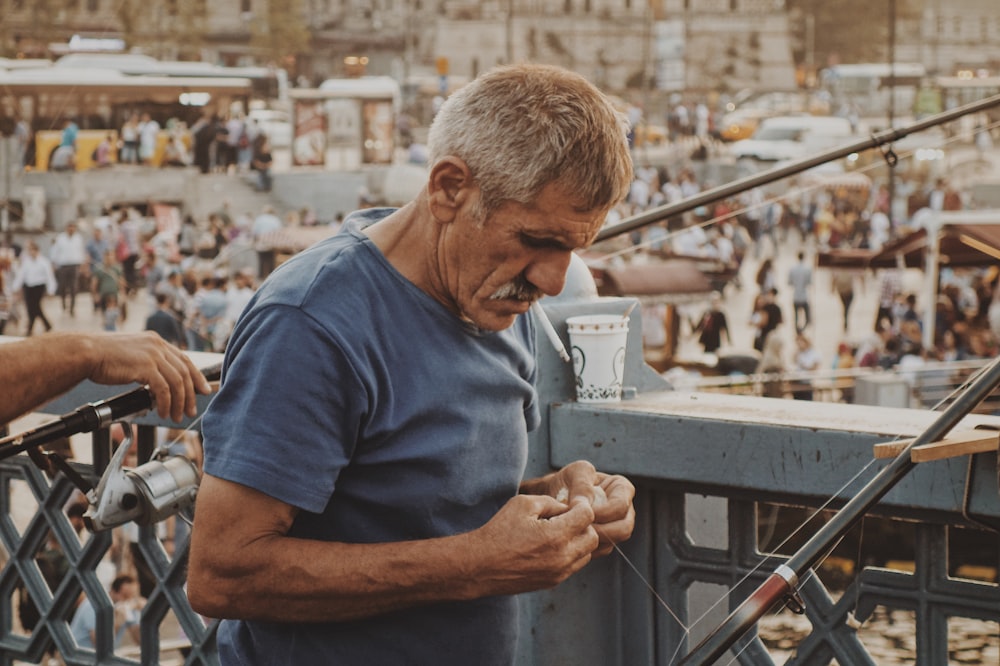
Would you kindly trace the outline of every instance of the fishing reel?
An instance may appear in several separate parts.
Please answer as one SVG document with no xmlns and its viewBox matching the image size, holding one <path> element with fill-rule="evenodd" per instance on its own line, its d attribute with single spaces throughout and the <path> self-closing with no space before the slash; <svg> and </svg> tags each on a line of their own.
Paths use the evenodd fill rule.
<svg viewBox="0 0 1000 666">
<path fill-rule="evenodd" d="M 199 483 L 199 472 L 193 462 L 182 456 L 175 456 L 163 449 L 157 449 L 151 460 L 133 469 L 124 467 L 124 459 L 134 442 L 132 425 L 122 418 L 147 411 L 153 407 L 153 396 L 147 387 L 141 387 L 115 397 L 83 406 L 55 420 L 28 431 L 0 439 L 0 460 L 25 451 L 39 468 L 52 473 L 62 472 L 85 494 L 90 506 L 83 519 L 90 531 L 102 531 L 133 521 L 141 525 L 150 525 L 193 506 Z M 124 439 L 114 453 L 96 488 L 69 465 L 62 455 L 40 450 L 41 445 L 70 435 L 109 427 L 116 422 L 123 425 Z"/>
<path fill-rule="evenodd" d="M 109 529 L 133 521 L 140 525 L 151 525 L 194 506 L 199 482 L 198 468 L 188 458 L 181 456 L 170 456 L 160 451 L 149 461 L 133 469 L 124 468 L 124 459 L 133 442 L 131 423 L 123 423 L 125 436 L 108 465 L 96 488 L 86 492 L 90 506 L 83 518 L 88 529 L 95 532 Z"/>
</svg>

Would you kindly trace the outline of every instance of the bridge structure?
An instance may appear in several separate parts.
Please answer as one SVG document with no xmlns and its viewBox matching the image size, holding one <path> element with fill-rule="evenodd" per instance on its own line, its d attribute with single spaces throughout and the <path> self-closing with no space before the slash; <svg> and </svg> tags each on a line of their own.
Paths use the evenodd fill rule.
<svg viewBox="0 0 1000 666">
<path fill-rule="evenodd" d="M 906 472 L 869 507 L 872 513 L 912 524 L 916 536 L 909 570 L 865 567 L 855 574 L 844 592 L 835 595 L 811 567 L 788 583 L 789 593 L 779 600 L 803 612 L 812 627 L 789 664 L 876 664 L 857 629 L 879 606 L 915 611 L 917 664 L 931 666 L 949 662 L 949 618 L 964 617 L 1000 621 L 1000 589 L 996 582 L 958 577 L 949 564 L 955 527 L 994 532 L 1000 521 L 996 449 L 963 454 L 914 465 L 873 456 L 876 443 L 921 438 L 939 419 L 932 410 L 796 401 L 675 389 L 643 360 L 640 313 L 631 298 L 600 298 L 582 261 L 572 268 L 567 291 L 542 305 L 565 342 L 567 318 L 579 314 L 631 312 L 622 401 L 606 405 L 576 402 L 574 372 L 540 332 L 538 390 L 544 418 L 531 437 L 527 476 L 539 475 L 578 459 L 591 460 L 600 471 L 627 475 L 636 485 L 636 530 L 630 541 L 554 589 L 523 595 L 518 664 L 544 666 L 567 663 L 607 666 L 680 664 L 701 640 L 713 642 L 733 612 L 797 555 L 761 543 L 757 507 L 765 503 L 816 510 L 842 511 L 888 467 L 906 467 Z M 22 454 L 0 460 L 0 540 L 8 557 L 0 573 L 0 665 L 39 661 L 54 647 L 67 665 L 162 663 L 164 621 L 174 617 L 186 641 L 182 664 L 217 664 L 215 620 L 199 617 L 188 605 L 185 591 L 186 541 L 179 541 L 169 556 L 155 526 L 139 528 L 139 547 L 156 580 L 141 618 L 138 657 L 114 653 L 112 605 L 96 573 L 113 540 L 106 531 L 92 535 L 81 544 L 62 509 L 74 489 L 65 474 L 47 475 Z M 714 657 L 685 663 L 762 665 L 775 664 L 752 622 Z M 81 593 L 92 599 L 97 615 L 96 651 L 77 647 L 68 629 L 70 614 Z M 58 415 L 120 393 L 123 388 L 83 384 L 42 409 Z M 35 557 L 51 534 L 68 557 L 69 571 L 52 584 L 43 578 Z M 97 479 L 112 456 L 109 430 L 93 433 L 92 463 L 71 465 L 83 478 Z M 140 462 L 153 453 L 157 427 L 173 426 L 148 413 L 137 417 Z M 1000 430 L 1000 417 L 978 414 L 971 408 L 955 422 L 954 430 Z M 30 596 L 40 615 L 32 631 L 19 626 L 15 607 L 22 595 Z M 22 522 L 14 521 L 16 490 L 27 489 L 37 508 Z M 663 216 L 662 209 L 626 225 L 627 230 Z M 201 359 L 205 368 L 219 360 Z"/>
<path fill-rule="evenodd" d="M 636 486 L 636 531 L 630 540 L 555 589 L 523 595 L 518 664 L 675 664 L 790 556 L 787 550 L 765 548 L 759 537 L 758 506 L 763 503 L 836 511 L 892 460 L 874 458 L 875 444 L 919 436 L 938 416 L 930 410 L 798 401 L 675 389 L 642 360 L 640 309 L 631 310 L 622 402 L 590 405 L 575 401 L 575 375 L 543 335 L 539 340 L 539 394 L 544 407 L 542 425 L 532 436 L 527 475 L 541 474 L 578 459 L 590 460 L 602 471 L 627 475 Z M 216 665 L 215 622 L 192 613 L 185 594 L 187 545 L 182 539 L 169 556 L 155 526 L 139 528 L 139 545 L 157 580 L 141 619 L 140 655 L 114 654 L 112 606 L 97 577 L 97 567 L 112 544 L 109 532 L 94 533 L 81 545 L 62 508 L 74 490 L 69 478 L 42 473 L 24 454 L 0 460 L 0 537 L 8 558 L 0 574 L 0 664 L 37 662 L 54 646 L 68 665 L 156 663 L 177 640 L 162 630 L 168 618 L 182 630 L 187 657 L 174 657 L 175 663 Z M 826 588 L 819 575 L 804 575 L 794 595 L 813 627 L 790 664 L 876 664 L 855 628 L 879 606 L 915 611 L 918 664 L 948 663 L 950 617 L 967 617 L 1000 621 L 1000 588 L 993 582 L 958 578 L 949 566 L 950 540 L 954 528 L 991 529 L 1000 524 L 996 450 L 920 463 L 876 504 L 874 514 L 911 523 L 916 535 L 911 570 L 864 567 L 841 594 Z M 543 306 L 558 333 L 567 341 L 565 319 L 583 313 L 625 313 L 635 300 L 597 297 L 584 286 L 571 298 L 547 299 Z M 98 609 L 97 652 L 76 647 L 68 628 L 71 611 L 82 592 Z M 51 532 L 67 555 L 71 568 L 55 585 L 45 582 L 34 559 Z M 124 387 L 103 387 L 85 382 L 43 409 L 56 415 L 120 393 Z M 765 664 L 775 663 L 753 628 L 716 663 Z M 81 475 L 96 480 L 112 454 L 108 430 L 93 433 L 93 464 L 72 464 Z M 153 453 L 156 427 L 169 425 L 154 414 L 138 415 L 140 461 Z M 16 606 L 21 594 L 30 594 L 41 618 L 30 633 L 19 626 Z M 27 488 L 38 507 L 22 526 L 15 523 L 14 496 Z M 970 413 L 955 428 L 1000 430 L 1000 417 Z M 197 361 L 208 367 L 219 360 L 201 353 Z M 201 397 L 198 407 L 203 411 L 211 398 Z"/>
</svg>

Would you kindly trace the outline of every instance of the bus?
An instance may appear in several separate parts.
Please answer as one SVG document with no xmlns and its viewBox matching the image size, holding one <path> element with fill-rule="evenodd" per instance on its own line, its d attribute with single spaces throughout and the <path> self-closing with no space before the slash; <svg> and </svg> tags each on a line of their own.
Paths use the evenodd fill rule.
<svg viewBox="0 0 1000 666">
<path fill-rule="evenodd" d="M 894 116 L 912 116 L 918 91 L 928 76 L 925 67 L 918 63 L 858 63 L 834 65 L 820 71 L 820 86 L 830 98 L 832 112 L 842 114 L 851 113 L 865 119 L 887 118 L 891 111 Z"/>
<path fill-rule="evenodd" d="M 249 79 L 251 86 L 251 97 L 255 100 L 271 103 L 287 103 L 289 85 L 286 71 L 280 68 L 256 66 L 222 66 L 200 61 L 162 61 L 147 55 L 139 54 L 75 53 L 60 57 L 52 66 L 63 68 L 86 69 L 94 68 L 114 70 L 130 76 L 136 75 L 193 78 L 236 78 Z"/>
<path fill-rule="evenodd" d="M 131 114 L 147 112 L 164 127 L 171 118 L 189 127 L 210 110 L 224 114 L 236 101 L 246 105 L 252 94 L 252 83 L 248 78 L 234 77 L 127 75 L 117 70 L 50 66 L 4 70 L 0 70 L 0 125 L 11 126 L 19 119 L 27 120 L 36 138 L 24 165 L 40 169 L 46 168 L 53 141 L 68 119 L 74 121 L 80 129 L 77 147 L 78 167 L 85 167 L 92 150 L 108 132 L 116 133 Z"/>
</svg>

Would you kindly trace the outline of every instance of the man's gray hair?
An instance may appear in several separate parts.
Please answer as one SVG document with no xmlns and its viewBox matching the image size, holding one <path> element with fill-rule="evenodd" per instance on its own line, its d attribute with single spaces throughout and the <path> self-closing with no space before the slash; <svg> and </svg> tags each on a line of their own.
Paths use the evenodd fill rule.
<svg viewBox="0 0 1000 666">
<path fill-rule="evenodd" d="M 466 162 L 481 193 L 480 215 L 487 216 L 508 200 L 530 205 L 545 186 L 556 182 L 571 198 L 575 209 L 589 211 L 612 207 L 627 195 L 633 176 L 627 138 L 628 124 L 623 114 L 616 110 L 608 98 L 580 75 L 558 67 L 542 65 L 510 65 L 490 70 L 456 92 L 442 105 L 429 130 L 428 146 L 431 165 L 450 155 Z"/>
</svg>

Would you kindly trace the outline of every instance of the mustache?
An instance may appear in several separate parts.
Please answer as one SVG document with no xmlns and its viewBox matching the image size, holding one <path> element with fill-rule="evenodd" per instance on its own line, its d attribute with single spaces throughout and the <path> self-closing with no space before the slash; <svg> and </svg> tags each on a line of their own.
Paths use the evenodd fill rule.
<svg viewBox="0 0 1000 666">
<path fill-rule="evenodd" d="M 528 301 L 532 302 L 540 299 L 543 294 L 540 290 L 523 277 L 520 276 L 503 285 L 490 296 L 490 300 L 507 300 Z"/>
</svg>

